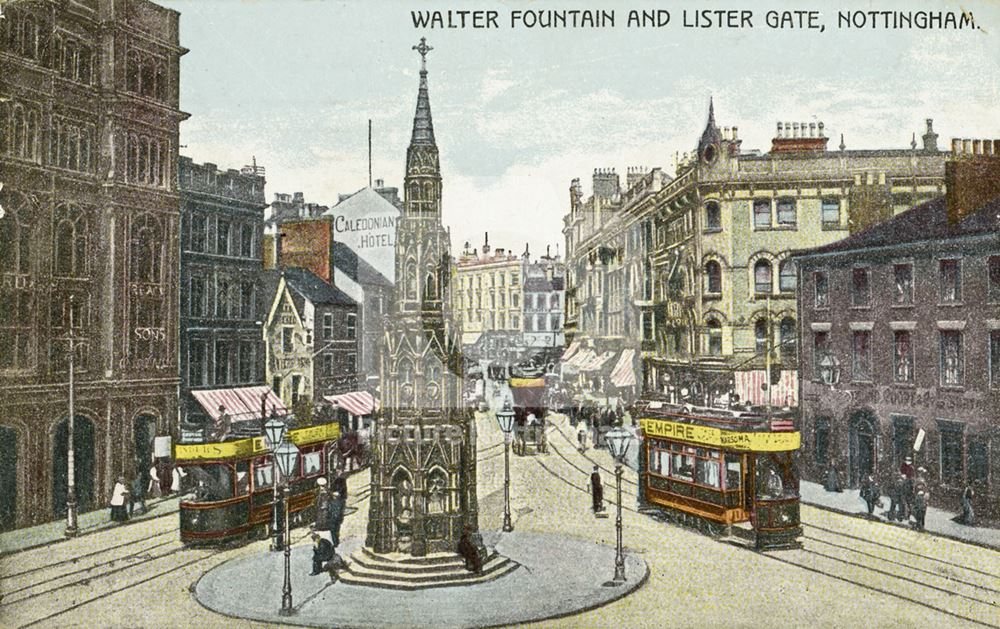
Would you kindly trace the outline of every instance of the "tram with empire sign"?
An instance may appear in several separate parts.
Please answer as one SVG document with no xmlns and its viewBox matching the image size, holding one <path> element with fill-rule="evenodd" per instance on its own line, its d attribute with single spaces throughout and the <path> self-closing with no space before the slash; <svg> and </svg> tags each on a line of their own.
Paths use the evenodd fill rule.
<svg viewBox="0 0 1000 629">
<path fill-rule="evenodd" d="M 670 519 L 716 535 L 731 535 L 752 542 L 756 548 L 763 550 L 797 547 L 801 529 L 799 510 L 799 482 L 795 457 L 801 443 L 800 433 L 794 429 L 794 420 L 790 413 L 768 413 L 674 405 L 665 402 L 644 400 L 636 403 L 633 414 L 642 430 L 642 450 L 640 458 L 640 491 L 643 501 Z"/>
</svg>

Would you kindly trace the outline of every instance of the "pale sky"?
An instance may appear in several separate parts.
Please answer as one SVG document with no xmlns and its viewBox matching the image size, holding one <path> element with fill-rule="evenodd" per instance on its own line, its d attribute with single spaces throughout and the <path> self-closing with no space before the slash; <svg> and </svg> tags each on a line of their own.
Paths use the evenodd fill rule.
<svg viewBox="0 0 1000 629">
<path fill-rule="evenodd" d="M 340 193 L 352 192 L 367 184 L 367 119 L 374 122 L 373 173 L 388 185 L 401 186 L 417 91 L 419 55 L 410 48 L 424 35 L 434 49 L 428 56 L 430 98 L 442 169 L 444 214 L 456 252 L 467 239 L 478 247 L 486 230 L 492 246 L 542 254 L 546 244 L 564 246 L 561 231 L 571 178 L 581 177 L 586 194 L 594 167 L 615 167 L 623 179 L 628 166 L 662 167 L 673 175 L 673 153 L 693 150 L 705 123 L 709 95 L 714 97 L 718 126 L 739 126 L 744 149 L 768 149 L 777 121 L 823 121 L 834 148 L 843 132 L 848 148 L 908 147 L 912 132 L 922 133 L 925 118 L 933 118 L 943 147 L 954 137 L 1000 138 L 1000 2 L 757 2 L 710 4 L 688 1 L 650 3 L 463 0 L 432 2 L 301 0 L 157 0 L 181 12 L 181 44 L 191 50 L 181 61 L 181 108 L 193 115 L 181 127 L 182 154 L 235 169 L 255 158 L 267 168 L 267 193 L 303 191 L 308 201 L 332 205 Z M 915 10 L 972 11 L 979 30 L 838 30 L 838 10 Z M 509 27 L 512 10 L 603 9 L 616 12 L 615 28 L 535 29 Z M 499 29 L 416 29 L 410 10 L 499 10 Z M 706 6 L 753 10 L 753 29 L 684 29 L 683 14 Z M 827 30 L 769 30 L 765 23 L 766 10 L 819 10 Z M 629 9 L 670 10 L 671 22 L 664 28 L 636 29 L 625 26 Z"/>
</svg>

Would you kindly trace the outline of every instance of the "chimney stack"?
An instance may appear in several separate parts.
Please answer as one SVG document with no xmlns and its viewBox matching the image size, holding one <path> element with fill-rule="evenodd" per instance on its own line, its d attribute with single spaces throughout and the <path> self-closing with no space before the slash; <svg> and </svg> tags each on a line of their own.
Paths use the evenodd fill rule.
<svg viewBox="0 0 1000 629">
<path fill-rule="evenodd" d="M 938 151 L 937 141 L 938 135 L 933 129 L 933 119 L 928 118 L 926 121 L 926 133 L 922 136 L 923 144 L 923 150 L 930 152 L 934 152 Z"/>
<path fill-rule="evenodd" d="M 1000 140 L 976 139 L 952 139 L 952 155 L 945 165 L 945 177 L 947 212 L 949 222 L 955 224 L 996 198 L 1000 196 Z"/>
</svg>

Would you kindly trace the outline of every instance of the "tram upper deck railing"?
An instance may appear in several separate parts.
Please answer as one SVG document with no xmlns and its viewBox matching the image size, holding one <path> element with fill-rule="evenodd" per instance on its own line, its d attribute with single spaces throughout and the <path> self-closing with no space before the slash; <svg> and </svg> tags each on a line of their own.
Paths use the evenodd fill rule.
<svg viewBox="0 0 1000 629">
<path fill-rule="evenodd" d="M 665 419 L 676 422 L 706 425 L 730 430 L 767 432 L 774 431 L 794 431 L 797 423 L 797 412 L 787 409 L 772 409 L 769 413 L 766 408 L 755 407 L 747 408 L 723 408 L 696 406 L 689 404 L 679 404 L 652 399 L 636 401 L 632 411 L 633 418 Z"/>
</svg>

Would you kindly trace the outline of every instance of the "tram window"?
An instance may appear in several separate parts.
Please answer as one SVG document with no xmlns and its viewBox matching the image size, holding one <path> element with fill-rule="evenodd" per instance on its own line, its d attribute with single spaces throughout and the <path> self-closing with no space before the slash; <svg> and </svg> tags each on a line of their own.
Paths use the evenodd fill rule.
<svg viewBox="0 0 1000 629">
<path fill-rule="evenodd" d="M 681 446 L 679 443 L 672 446 L 671 459 L 671 476 L 683 480 L 694 481 L 694 449 Z"/>
<path fill-rule="evenodd" d="M 242 461 L 237 463 L 236 468 L 236 496 L 244 496 L 248 494 L 250 485 L 249 462 L 247 461 Z"/>
<path fill-rule="evenodd" d="M 308 476 L 318 474 L 322 471 L 322 451 L 314 451 L 312 452 L 303 453 L 302 464 L 303 476 Z"/>
<path fill-rule="evenodd" d="M 696 461 L 696 482 L 700 484 L 716 488 L 720 488 L 719 462 L 717 458 L 699 458 Z"/>
<path fill-rule="evenodd" d="M 761 455 L 757 459 L 756 491 L 758 499 L 777 499 L 785 497 L 786 493 L 784 483 L 780 471 L 775 463 L 770 457 Z"/>
<path fill-rule="evenodd" d="M 726 454 L 725 458 L 726 472 L 726 489 L 733 490 L 737 490 L 741 488 L 741 456 L 732 454 Z"/>
<path fill-rule="evenodd" d="M 217 464 L 213 465 L 207 465 L 191 468 L 195 482 L 195 502 L 211 502 L 229 499 L 233 495 L 232 470 L 228 465 Z"/>
<path fill-rule="evenodd" d="M 260 458 L 255 462 L 254 469 L 254 484 L 255 490 L 273 487 L 273 464 L 268 458 Z"/>
</svg>

